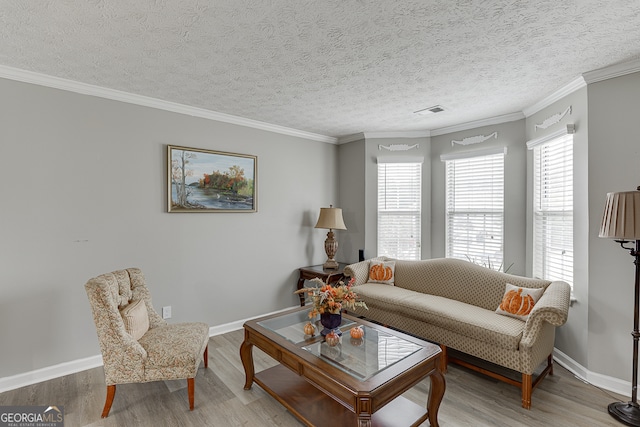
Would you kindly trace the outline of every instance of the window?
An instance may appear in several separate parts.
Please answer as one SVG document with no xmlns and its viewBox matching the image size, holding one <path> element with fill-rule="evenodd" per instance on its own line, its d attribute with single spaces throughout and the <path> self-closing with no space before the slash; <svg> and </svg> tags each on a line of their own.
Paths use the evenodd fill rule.
<svg viewBox="0 0 640 427">
<path fill-rule="evenodd" d="M 573 281 L 573 136 L 569 133 L 542 143 L 534 144 L 528 143 L 529 148 L 534 150 L 534 165 L 533 236 L 534 248 L 533 255 L 533 276 L 549 280 L 562 280 L 572 285 Z"/>
<path fill-rule="evenodd" d="M 421 176 L 422 166 L 421 162 L 407 163 L 384 163 L 379 158 L 378 169 L 378 256 L 387 256 L 393 258 L 407 260 L 421 260 Z"/>
<path fill-rule="evenodd" d="M 483 150 L 482 153 L 442 156 L 446 163 L 446 257 L 467 260 L 497 270 L 502 269 L 503 257 L 504 198 L 504 159 L 506 148 Z"/>
</svg>

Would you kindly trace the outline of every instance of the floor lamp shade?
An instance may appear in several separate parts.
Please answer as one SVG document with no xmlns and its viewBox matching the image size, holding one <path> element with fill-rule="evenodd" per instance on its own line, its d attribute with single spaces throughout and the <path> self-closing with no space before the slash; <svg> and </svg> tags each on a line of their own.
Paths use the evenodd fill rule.
<svg viewBox="0 0 640 427">
<path fill-rule="evenodd" d="M 317 222 L 315 228 L 329 229 L 324 246 L 328 259 L 323 265 L 324 268 L 335 269 L 339 267 L 338 263 L 334 258 L 338 247 L 338 243 L 334 235 L 333 230 L 336 229 L 346 230 L 347 229 L 342 216 L 342 209 L 338 208 L 333 208 L 330 204 L 330 208 L 321 208 L 319 217 Z"/>
<path fill-rule="evenodd" d="M 634 302 L 634 325 L 632 334 L 633 338 L 632 373 L 632 387 L 631 402 L 615 402 L 608 405 L 608 412 L 612 417 L 629 426 L 640 426 L 640 406 L 637 401 L 638 365 L 638 358 L 640 334 L 640 317 L 639 313 L 640 303 L 640 186 L 637 191 L 608 193 L 600 230 L 599 237 L 614 239 L 634 257 L 635 271 Z M 631 241 L 635 241 L 635 247 L 624 246 Z"/>
<path fill-rule="evenodd" d="M 599 236 L 605 238 L 612 238 L 622 240 L 640 240 L 640 191 L 633 191 L 608 193 Z"/>
</svg>

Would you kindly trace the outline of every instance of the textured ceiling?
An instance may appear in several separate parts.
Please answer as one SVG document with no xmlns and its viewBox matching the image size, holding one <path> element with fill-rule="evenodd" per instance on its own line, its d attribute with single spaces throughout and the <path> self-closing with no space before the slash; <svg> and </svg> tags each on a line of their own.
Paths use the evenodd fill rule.
<svg viewBox="0 0 640 427">
<path fill-rule="evenodd" d="M 588 71 L 621 62 L 640 58 L 640 0 L 495 1 L 387 0 L 134 0 L 1 0 L 0 5 L 0 65 L 22 69 L 333 137 L 357 133 L 429 130 L 521 111 Z M 423 117 L 412 112 L 440 103 L 447 111 Z"/>
</svg>

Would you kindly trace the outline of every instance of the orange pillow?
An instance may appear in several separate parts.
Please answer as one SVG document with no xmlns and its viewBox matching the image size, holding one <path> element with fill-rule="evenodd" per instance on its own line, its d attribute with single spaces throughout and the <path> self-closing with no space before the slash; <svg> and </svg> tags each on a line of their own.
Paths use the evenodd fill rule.
<svg viewBox="0 0 640 427">
<path fill-rule="evenodd" d="M 390 285 L 394 285 L 395 262 L 393 261 L 381 262 L 383 261 L 377 261 L 371 263 L 369 271 L 369 282 L 386 284 Z"/>
<path fill-rule="evenodd" d="M 544 288 L 524 288 L 515 286 L 511 284 L 507 283 L 504 295 L 500 305 L 499 306 L 496 311 L 497 313 L 520 319 L 526 321 L 533 308 L 544 292 Z"/>
</svg>

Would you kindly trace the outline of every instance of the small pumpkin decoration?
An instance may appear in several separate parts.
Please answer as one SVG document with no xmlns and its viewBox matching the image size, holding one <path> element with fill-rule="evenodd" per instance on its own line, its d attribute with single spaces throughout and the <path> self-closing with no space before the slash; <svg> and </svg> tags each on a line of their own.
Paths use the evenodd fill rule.
<svg viewBox="0 0 640 427">
<path fill-rule="evenodd" d="M 325 338 L 326 342 L 330 347 L 334 347 L 335 346 L 339 343 L 340 337 L 333 331 L 331 331 L 331 332 L 327 334 Z"/>
<path fill-rule="evenodd" d="M 315 327 L 311 322 L 307 322 L 304 326 L 304 331 L 305 335 L 309 335 L 314 336 L 316 328 Z"/>
<path fill-rule="evenodd" d="M 517 291 L 512 289 L 506 293 L 499 308 L 509 313 L 521 316 L 525 316 L 529 314 L 534 307 L 535 301 L 531 295 L 527 295 L 521 296 L 523 289 L 519 288 Z"/>
<path fill-rule="evenodd" d="M 361 326 L 357 326 L 350 329 L 350 334 L 352 338 L 357 339 L 362 339 L 364 335 L 364 331 Z"/>
<path fill-rule="evenodd" d="M 382 264 L 376 264 L 371 267 L 369 275 L 370 280 L 379 281 L 388 281 L 392 279 L 393 275 L 393 271 L 391 267 L 387 266 L 386 267 Z"/>
</svg>

